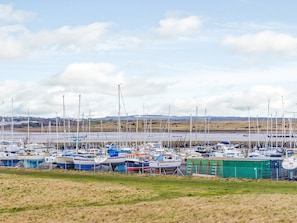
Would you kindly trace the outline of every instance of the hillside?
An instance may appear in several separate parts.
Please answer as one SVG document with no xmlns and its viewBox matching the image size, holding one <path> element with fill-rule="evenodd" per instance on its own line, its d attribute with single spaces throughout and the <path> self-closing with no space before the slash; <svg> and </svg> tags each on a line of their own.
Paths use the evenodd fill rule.
<svg viewBox="0 0 297 223">
<path fill-rule="evenodd" d="M 266 118 L 250 118 L 250 123 L 248 118 L 240 117 L 222 117 L 192 118 L 192 122 L 189 117 L 171 117 L 169 118 L 165 116 L 149 116 L 138 118 L 132 116 L 127 117 L 121 117 L 120 121 L 121 125 L 121 132 L 129 131 L 132 132 L 150 131 L 155 132 L 168 131 L 168 129 L 173 132 L 182 131 L 190 131 L 190 129 L 194 132 L 218 132 L 222 131 L 226 132 L 248 132 L 249 130 L 252 132 L 265 132 L 269 127 L 269 131 L 275 131 L 283 128 L 282 118 L 277 120 L 277 126 L 275 120 L 267 122 Z M 30 131 L 31 132 L 64 131 L 64 120 L 61 118 L 30 118 L 29 127 L 28 124 L 28 118 L 23 117 L 14 118 L 14 131 L 28 131 L 28 126 Z M 118 117 L 107 117 L 105 118 L 88 120 L 88 119 L 80 120 L 80 131 L 103 132 L 114 132 L 118 130 Z M 73 132 L 77 130 L 77 120 L 73 119 L 67 119 L 65 122 L 65 130 Z M 6 130 L 11 130 L 11 121 L 7 117 L 4 125 Z M 285 123 L 284 127 L 288 128 L 288 123 Z M 295 122 L 291 126 L 294 130 Z M 57 122 L 59 126 L 55 126 Z"/>
</svg>

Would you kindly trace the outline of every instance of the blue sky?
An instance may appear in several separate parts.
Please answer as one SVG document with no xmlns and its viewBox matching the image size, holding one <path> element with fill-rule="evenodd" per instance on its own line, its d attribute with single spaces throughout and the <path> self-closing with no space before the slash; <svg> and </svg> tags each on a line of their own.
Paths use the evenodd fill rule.
<svg viewBox="0 0 297 223">
<path fill-rule="evenodd" d="M 118 84 L 121 84 L 122 98 L 121 115 L 161 114 L 179 115 L 195 115 L 198 107 L 198 115 L 223 116 L 280 116 L 285 112 L 285 116 L 291 116 L 297 109 L 297 75 L 297 16 L 295 12 L 297 5 L 296 1 L 286 1 L 286 5 L 280 1 L 236 0 L 214 1 L 192 1 L 162 0 L 138 1 L 134 0 L 120 1 L 80 1 L 76 0 L 52 1 L 0 1 L 0 85 L 1 115 L 10 116 L 12 108 L 11 103 L 13 98 L 14 115 L 27 115 L 47 117 L 63 116 L 63 95 L 65 100 L 66 117 L 77 117 L 78 109 L 78 95 L 81 95 L 81 114 L 99 117 L 118 115 Z"/>
</svg>

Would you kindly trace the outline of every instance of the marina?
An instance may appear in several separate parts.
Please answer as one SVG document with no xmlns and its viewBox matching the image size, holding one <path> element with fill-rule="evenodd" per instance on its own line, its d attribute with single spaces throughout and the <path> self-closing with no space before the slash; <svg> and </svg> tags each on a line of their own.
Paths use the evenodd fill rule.
<svg viewBox="0 0 297 223">
<path fill-rule="evenodd" d="M 72 169 L 80 171 L 109 172 L 128 173 L 209 176 L 228 178 L 246 178 L 282 180 L 286 179 L 295 180 L 297 165 L 290 162 L 297 160 L 292 158 L 287 159 L 290 150 L 290 157 L 295 157 L 296 155 L 293 147 L 284 147 L 295 145 L 295 137 L 270 137 L 264 134 L 220 133 L 191 133 L 183 132 L 161 133 L 157 132 L 145 133 L 103 132 L 82 132 L 78 134 L 60 133 L 30 133 L 29 137 L 25 132 L 15 132 L 13 135 L 4 131 L 0 159 L 3 166 L 10 167 L 16 167 L 46 169 Z M 268 143 L 277 147 L 264 147 Z"/>
</svg>

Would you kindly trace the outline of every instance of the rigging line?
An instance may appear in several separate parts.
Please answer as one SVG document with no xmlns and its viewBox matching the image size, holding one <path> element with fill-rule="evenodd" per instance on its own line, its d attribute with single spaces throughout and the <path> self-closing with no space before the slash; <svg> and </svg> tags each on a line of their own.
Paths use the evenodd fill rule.
<svg viewBox="0 0 297 223">
<path fill-rule="evenodd" d="M 123 103 L 124 110 L 126 115 L 127 115 L 127 110 L 126 112 L 125 104 L 122 92 L 120 92 L 122 101 Z"/>
</svg>

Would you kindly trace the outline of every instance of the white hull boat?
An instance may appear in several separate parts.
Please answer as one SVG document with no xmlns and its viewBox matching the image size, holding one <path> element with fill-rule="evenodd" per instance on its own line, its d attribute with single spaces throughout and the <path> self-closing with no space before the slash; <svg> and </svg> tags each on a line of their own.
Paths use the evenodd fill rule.
<svg viewBox="0 0 297 223">
<path fill-rule="evenodd" d="M 121 156 L 112 157 L 106 156 L 98 156 L 96 157 L 95 158 L 95 163 L 100 164 L 112 164 L 125 163 L 126 159 L 126 158 L 124 155 L 123 157 Z"/>
<path fill-rule="evenodd" d="M 283 169 L 288 170 L 292 170 L 297 169 L 297 157 L 293 155 L 293 156 L 288 157 L 283 160 L 282 165 Z"/>
<path fill-rule="evenodd" d="M 154 161 L 150 161 L 149 163 L 149 167 L 152 168 L 166 168 L 164 169 L 171 168 L 176 168 L 180 167 L 182 163 L 182 159 L 181 156 L 175 154 L 173 155 L 159 155 Z"/>
</svg>

